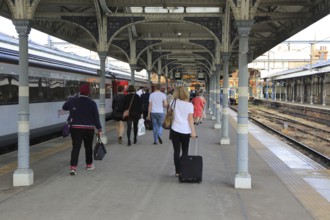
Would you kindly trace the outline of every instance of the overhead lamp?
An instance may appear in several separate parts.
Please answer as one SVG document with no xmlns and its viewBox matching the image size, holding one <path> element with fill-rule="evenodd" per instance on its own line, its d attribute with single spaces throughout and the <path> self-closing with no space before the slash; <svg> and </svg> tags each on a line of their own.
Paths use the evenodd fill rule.
<svg viewBox="0 0 330 220">
<path fill-rule="evenodd" d="M 179 32 L 177 33 L 178 37 L 181 37 L 181 34 L 183 33 Z"/>
</svg>

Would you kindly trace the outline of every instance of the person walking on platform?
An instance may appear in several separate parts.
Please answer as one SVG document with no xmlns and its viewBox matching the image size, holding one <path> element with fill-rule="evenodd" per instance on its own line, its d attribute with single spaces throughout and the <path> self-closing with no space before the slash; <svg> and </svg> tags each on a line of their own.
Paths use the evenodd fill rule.
<svg viewBox="0 0 330 220">
<path fill-rule="evenodd" d="M 117 121 L 116 129 L 118 141 L 119 144 L 123 143 L 122 142 L 122 138 L 124 130 L 125 125 L 124 124 L 123 114 L 124 110 L 124 102 L 125 96 L 123 90 L 124 92 L 124 87 L 122 86 L 118 86 L 117 91 L 117 95 L 116 93 L 113 97 L 112 107 L 113 111 L 113 118 L 116 122 Z"/>
<path fill-rule="evenodd" d="M 169 105 L 174 112 L 174 119 L 171 127 L 170 134 L 173 146 L 174 151 L 174 155 L 175 175 L 179 177 L 180 171 L 180 154 L 182 150 L 182 156 L 187 156 L 188 154 L 189 144 L 190 138 L 196 138 L 193 115 L 194 111 L 193 103 L 189 102 L 190 98 L 188 90 L 182 86 L 180 86 L 175 88 L 172 101 Z"/>
<path fill-rule="evenodd" d="M 79 155 L 82 142 L 84 142 L 85 151 L 86 159 L 86 170 L 91 170 L 95 169 L 93 162 L 93 142 L 95 126 L 98 132 L 97 135 L 100 137 L 102 134 L 102 129 L 99 118 L 99 114 L 97 106 L 95 102 L 87 96 L 90 94 L 90 88 L 88 84 L 83 84 L 80 88 L 80 96 L 69 100 L 65 102 L 62 108 L 64 110 L 70 110 L 70 114 L 72 114 L 71 132 L 72 144 L 71 156 L 70 165 L 70 175 L 76 175 Z"/>
<path fill-rule="evenodd" d="M 127 130 L 128 146 L 131 146 L 131 138 L 130 140 L 131 134 L 132 124 L 133 122 L 134 140 L 134 144 L 138 143 L 137 142 L 138 122 L 141 117 L 142 112 L 141 108 L 142 108 L 141 100 L 140 96 L 135 93 L 136 91 L 135 87 L 131 84 L 127 89 L 127 93 L 129 93 L 125 96 L 124 103 L 124 108 L 125 110 L 129 110 L 129 115 L 127 119 L 126 118 L 127 124 Z"/>
<path fill-rule="evenodd" d="M 149 99 L 150 95 L 149 90 L 149 88 L 146 88 L 144 93 L 141 96 L 142 110 L 143 114 L 143 118 L 145 121 L 148 115 Z"/>
<path fill-rule="evenodd" d="M 200 96 L 200 92 L 198 91 L 196 91 L 196 95 L 191 101 L 194 107 L 194 113 L 193 115 L 194 119 L 194 123 L 195 125 L 202 124 L 202 122 L 203 112 L 206 101 L 203 97 Z"/>
<path fill-rule="evenodd" d="M 150 94 L 149 101 L 148 115 L 147 119 L 150 120 L 151 117 L 153 128 L 153 132 L 154 144 L 157 145 L 157 139 L 161 145 L 162 143 L 162 138 L 161 140 L 162 134 L 162 124 L 164 120 L 164 107 L 167 107 L 167 99 L 165 94 L 160 91 L 161 89 L 161 85 L 157 84 L 154 92 Z"/>
</svg>

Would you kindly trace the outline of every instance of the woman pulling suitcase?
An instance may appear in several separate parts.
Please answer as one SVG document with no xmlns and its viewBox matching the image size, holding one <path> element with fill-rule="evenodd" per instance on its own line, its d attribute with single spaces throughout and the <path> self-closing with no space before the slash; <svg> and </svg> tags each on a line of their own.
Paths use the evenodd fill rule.
<svg viewBox="0 0 330 220">
<path fill-rule="evenodd" d="M 193 104 L 189 102 L 189 93 L 187 89 L 181 86 L 175 88 L 173 95 L 173 99 L 169 105 L 172 106 L 174 113 L 174 119 L 171 127 L 170 134 L 173 146 L 174 151 L 174 155 L 175 175 L 178 176 L 180 175 L 180 154 L 182 150 L 181 157 L 188 156 L 188 153 L 190 137 L 192 138 L 196 138 L 196 134 L 194 124 L 193 114 L 194 112 L 194 108 Z"/>
</svg>

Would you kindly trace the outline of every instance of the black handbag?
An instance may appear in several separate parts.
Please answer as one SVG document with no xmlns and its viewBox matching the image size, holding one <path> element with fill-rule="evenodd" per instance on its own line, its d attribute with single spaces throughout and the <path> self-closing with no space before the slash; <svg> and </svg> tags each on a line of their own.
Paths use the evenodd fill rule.
<svg viewBox="0 0 330 220">
<path fill-rule="evenodd" d="M 94 158 L 94 160 L 102 160 L 107 152 L 105 147 L 103 143 L 100 138 L 101 137 L 98 137 L 96 143 L 95 147 L 94 148 L 93 154 Z"/>
</svg>

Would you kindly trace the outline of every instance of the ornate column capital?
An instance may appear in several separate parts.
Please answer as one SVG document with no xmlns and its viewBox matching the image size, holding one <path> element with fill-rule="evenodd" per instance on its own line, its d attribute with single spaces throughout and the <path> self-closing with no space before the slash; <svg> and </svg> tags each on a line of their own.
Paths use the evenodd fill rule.
<svg viewBox="0 0 330 220">
<path fill-rule="evenodd" d="M 238 30 L 238 33 L 239 35 L 248 36 L 250 32 L 252 25 L 253 27 L 254 21 L 255 20 L 239 20 L 235 21 L 235 24 Z"/>
<path fill-rule="evenodd" d="M 227 62 L 226 61 L 228 62 L 230 58 L 231 54 L 232 53 L 226 52 L 222 52 L 224 53 L 221 53 L 223 61 Z"/>
<path fill-rule="evenodd" d="M 13 20 L 13 24 L 15 25 L 15 28 L 18 34 L 21 35 L 28 35 L 30 32 L 31 31 L 30 20 Z"/>
<path fill-rule="evenodd" d="M 105 60 L 107 58 L 107 54 L 109 53 L 105 52 L 101 51 L 103 52 L 98 52 L 99 57 L 101 60 Z"/>
</svg>

